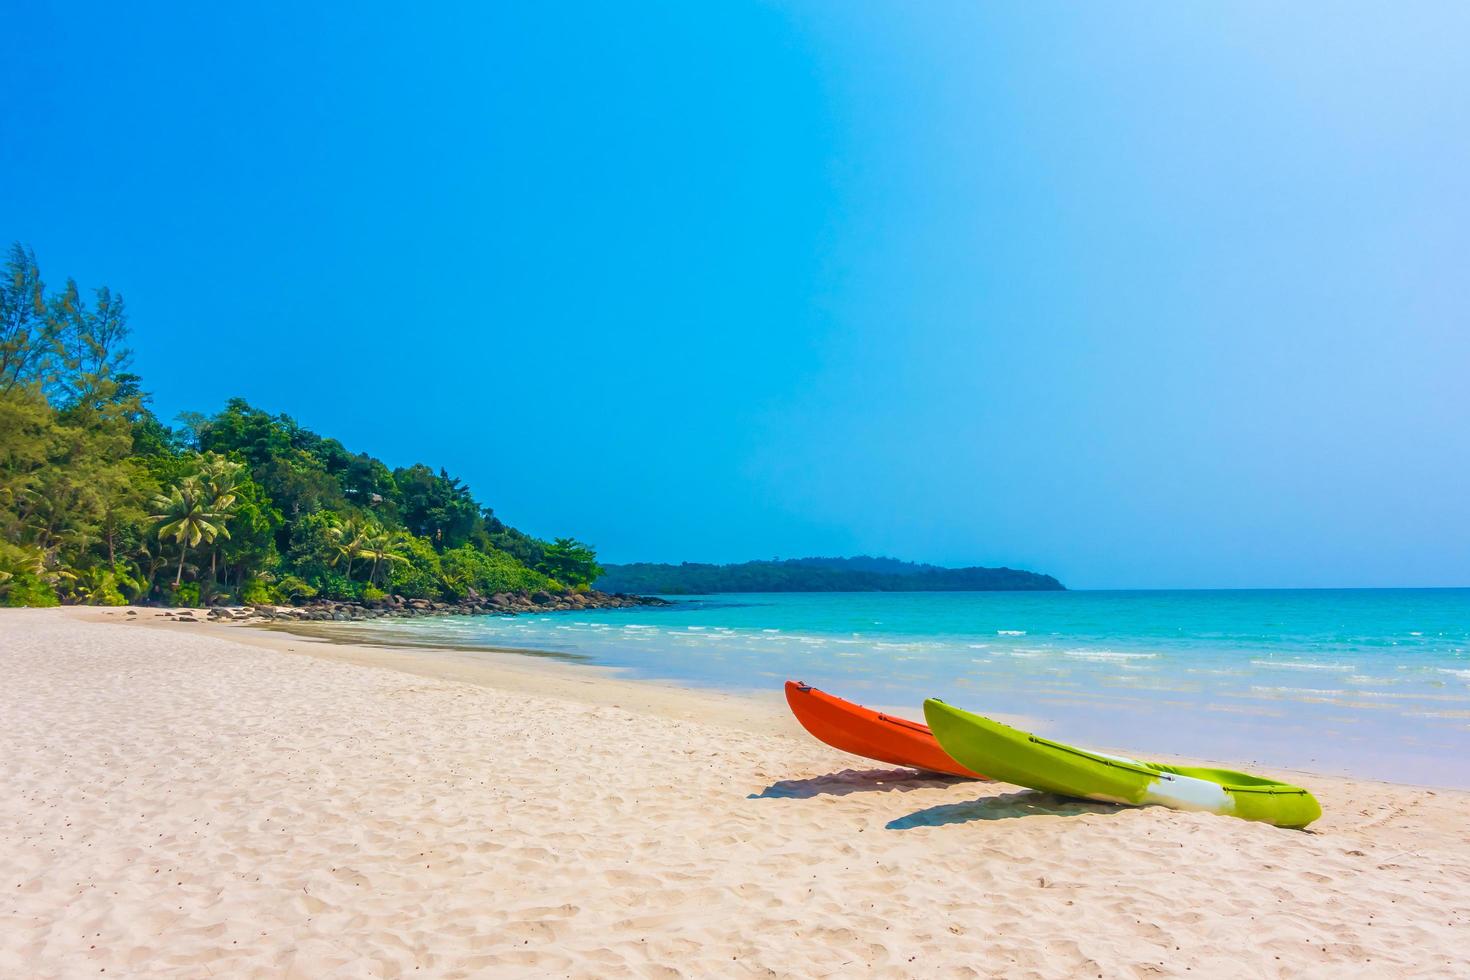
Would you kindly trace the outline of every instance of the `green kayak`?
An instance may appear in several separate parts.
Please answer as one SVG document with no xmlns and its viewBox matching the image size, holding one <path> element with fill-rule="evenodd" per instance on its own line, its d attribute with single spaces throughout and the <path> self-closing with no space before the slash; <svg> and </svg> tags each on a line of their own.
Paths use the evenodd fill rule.
<svg viewBox="0 0 1470 980">
<path fill-rule="evenodd" d="M 1001 781 L 1061 795 L 1122 804 L 1165 806 L 1183 810 L 1205 811 L 1292 828 L 1303 828 L 1322 815 L 1320 805 L 1306 789 L 1273 780 L 1224 769 L 1172 766 L 1113 756 L 1053 742 L 930 698 L 923 704 L 927 723 L 945 752 L 960 764 Z"/>
</svg>

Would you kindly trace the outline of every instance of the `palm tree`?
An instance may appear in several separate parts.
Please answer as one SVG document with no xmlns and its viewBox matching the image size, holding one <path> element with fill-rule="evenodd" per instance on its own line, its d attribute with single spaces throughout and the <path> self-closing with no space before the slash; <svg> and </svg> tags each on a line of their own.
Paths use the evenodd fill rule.
<svg viewBox="0 0 1470 980">
<path fill-rule="evenodd" d="M 21 545 L 0 551 L 0 597 L 4 597 L 13 586 L 9 584 L 18 575 L 30 574 L 40 578 L 48 584 L 55 584 L 57 577 L 54 573 L 48 574 L 46 566 L 46 554 L 41 548 Z"/>
<path fill-rule="evenodd" d="M 180 545 L 180 556 L 176 574 L 175 589 L 179 589 L 185 559 L 189 548 L 198 546 L 201 542 L 212 543 L 220 536 L 230 538 L 224 522 L 229 515 L 212 509 L 214 498 L 212 491 L 197 477 L 186 477 L 166 495 L 155 496 L 154 505 L 161 512 L 150 517 L 160 524 L 157 533 L 160 540 L 171 537 Z M 231 495 L 228 502 L 234 503 Z"/>
<path fill-rule="evenodd" d="M 228 520 L 233 514 L 233 509 L 240 487 L 240 477 L 245 465 L 230 460 L 216 453 L 211 452 L 206 454 L 198 477 L 208 493 L 208 508 L 223 520 Z M 217 578 L 218 548 L 211 548 L 211 582 Z M 227 533 L 223 536 L 228 539 Z"/>
<path fill-rule="evenodd" d="M 373 559 L 369 577 L 369 584 L 375 584 L 377 571 L 381 563 L 389 563 L 383 567 L 389 567 L 393 562 L 404 563 L 409 559 L 399 551 L 407 542 L 407 536 L 401 531 L 388 529 L 374 523 L 370 528 L 365 538 L 362 551 L 363 556 Z"/>
<path fill-rule="evenodd" d="M 156 583 L 158 572 L 166 567 L 168 562 L 163 553 L 165 549 L 160 540 L 157 552 L 152 551 L 146 540 L 139 543 L 135 556 L 135 560 L 142 578 L 140 584 L 140 595 L 146 595 L 151 593 Z"/>
<path fill-rule="evenodd" d="M 326 533 L 338 553 L 332 564 L 344 563 L 345 568 L 344 574 L 351 581 L 352 562 L 363 553 L 369 527 L 355 517 L 349 517 L 341 523 L 328 529 Z"/>
<path fill-rule="evenodd" d="M 243 464 L 211 452 L 205 455 L 198 477 L 213 497 L 215 505 L 222 508 L 227 508 L 233 505 L 240 487 L 240 476 L 244 469 Z"/>
</svg>

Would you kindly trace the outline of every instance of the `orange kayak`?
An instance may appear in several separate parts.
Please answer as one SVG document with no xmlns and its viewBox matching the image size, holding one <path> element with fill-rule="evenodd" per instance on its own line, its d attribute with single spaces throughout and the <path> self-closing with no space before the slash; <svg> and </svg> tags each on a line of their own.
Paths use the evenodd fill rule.
<svg viewBox="0 0 1470 980">
<path fill-rule="evenodd" d="M 796 718 L 807 731 L 819 740 L 840 750 L 881 762 L 939 773 L 975 778 L 987 778 L 962 766 L 945 753 L 926 725 L 874 711 L 797 682 L 789 681 L 785 685 L 786 698 Z"/>
</svg>

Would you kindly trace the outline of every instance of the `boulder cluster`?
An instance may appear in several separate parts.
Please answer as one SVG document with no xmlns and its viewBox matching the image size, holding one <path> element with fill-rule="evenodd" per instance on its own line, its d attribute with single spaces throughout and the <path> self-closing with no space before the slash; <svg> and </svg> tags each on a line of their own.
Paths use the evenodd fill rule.
<svg viewBox="0 0 1470 980">
<path fill-rule="evenodd" d="M 502 592 L 487 596 L 472 594 L 458 601 L 444 602 L 389 595 L 375 602 L 363 603 L 320 600 L 302 606 L 272 606 L 210 607 L 204 615 L 209 621 L 356 621 L 389 617 L 461 615 L 513 615 L 544 612 L 668 605 L 668 601 L 654 597 L 596 591 L 579 592 L 570 590 L 556 592 L 538 591 Z M 194 618 L 188 611 L 177 614 L 185 618 Z"/>
</svg>

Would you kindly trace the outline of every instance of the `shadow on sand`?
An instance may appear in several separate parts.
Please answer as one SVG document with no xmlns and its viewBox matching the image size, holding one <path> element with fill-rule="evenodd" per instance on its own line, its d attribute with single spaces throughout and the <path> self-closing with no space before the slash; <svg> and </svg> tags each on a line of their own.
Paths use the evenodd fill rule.
<svg viewBox="0 0 1470 980">
<path fill-rule="evenodd" d="M 877 770 L 848 770 L 805 779 L 784 780 L 773 783 L 761 792 L 749 795 L 747 799 L 805 799 L 823 795 L 843 796 L 863 792 L 906 792 L 918 789 L 943 787 L 969 781 L 961 777 L 950 777 L 901 768 Z"/>
<path fill-rule="evenodd" d="M 898 830 L 941 826 L 983 820 L 999 820 L 1038 815 L 1070 817 L 1093 813 L 1114 813 L 1123 808 L 1117 805 L 1073 799 L 1035 791 L 1027 790 L 963 802 L 932 806 L 893 820 L 885 825 L 885 829 Z"/>
</svg>

